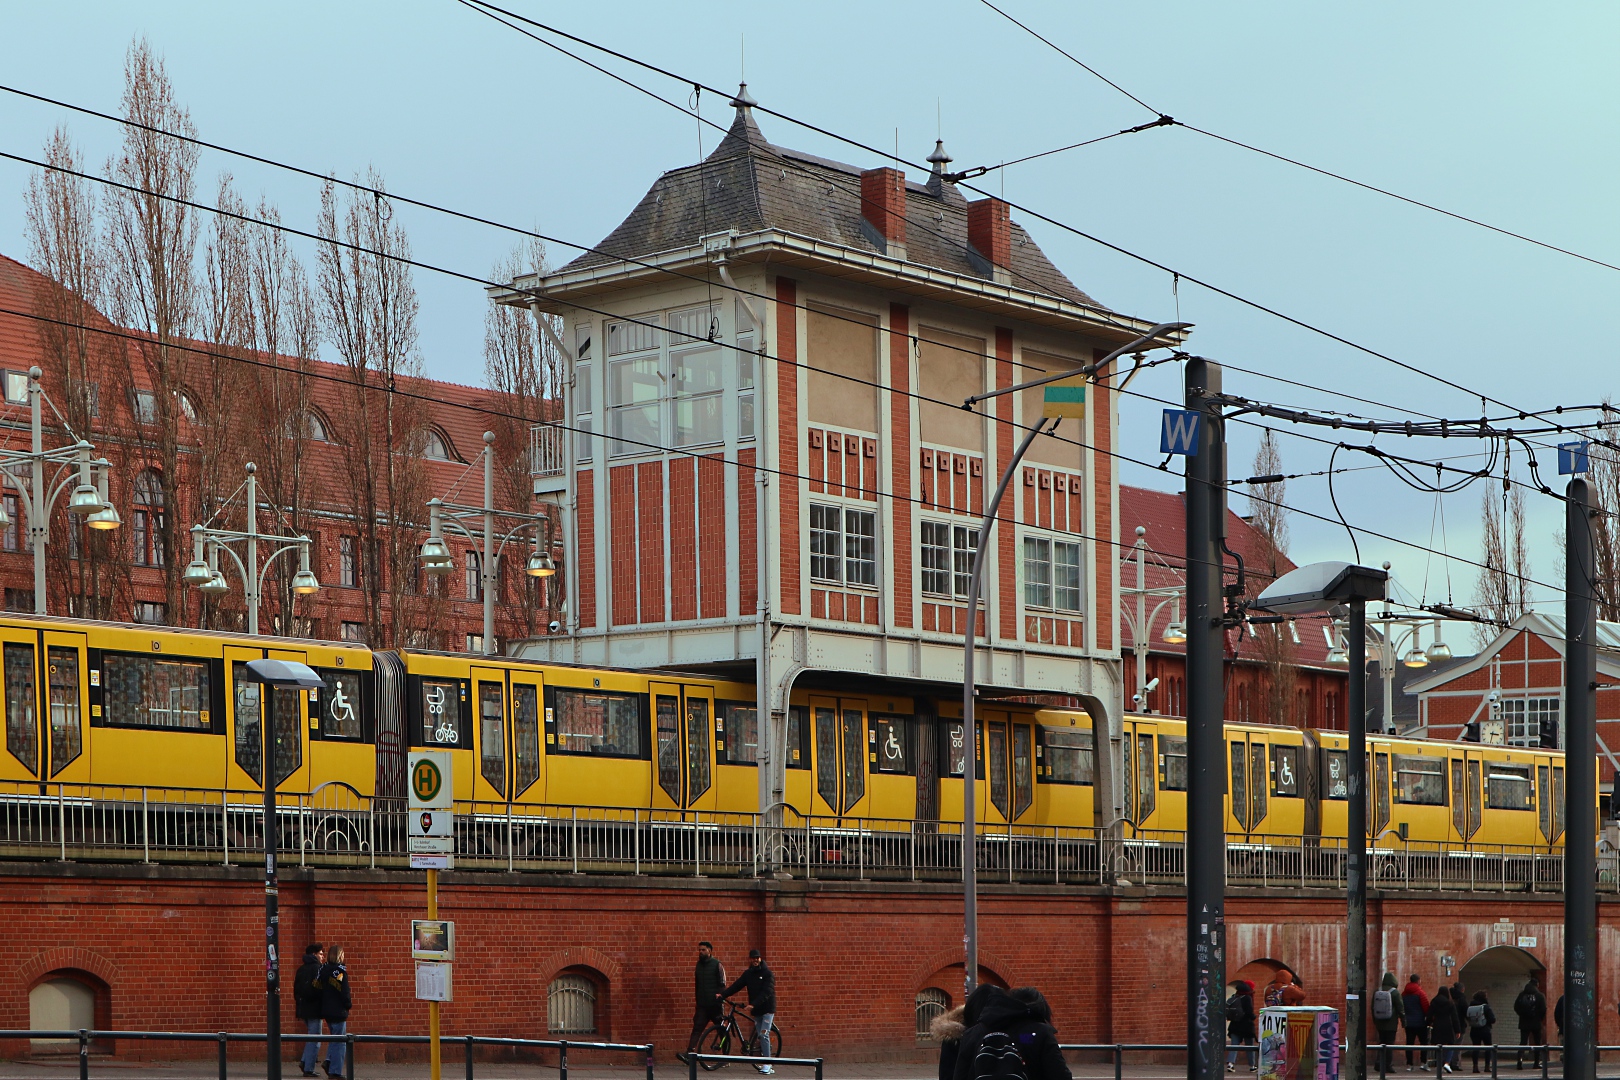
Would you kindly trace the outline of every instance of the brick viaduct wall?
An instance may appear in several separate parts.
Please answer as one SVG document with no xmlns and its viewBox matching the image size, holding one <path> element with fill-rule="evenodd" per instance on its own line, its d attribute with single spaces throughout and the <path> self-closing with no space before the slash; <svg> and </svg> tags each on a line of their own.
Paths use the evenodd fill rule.
<svg viewBox="0 0 1620 1080">
<path fill-rule="evenodd" d="M 776 973 L 788 1051 L 848 1059 L 915 1058 L 932 1052 L 914 1039 L 914 994 L 928 985 L 961 995 L 960 895 L 947 887 L 801 882 L 615 880 L 446 873 L 441 884 L 441 916 L 457 920 L 456 1000 L 445 1007 L 445 1032 L 546 1038 L 546 988 L 557 972 L 580 968 L 597 982 L 599 1036 L 658 1043 L 661 1058 L 683 1046 L 691 1015 L 691 968 L 696 940 L 710 939 L 733 976 L 751 947 L 761 947 Z M 68 972 L 99 988 L 98 1023 L 119 1029 L 263 1031 L 263 894 L 259 876 L 242 869 L 0 865 L 0 1028 L 28 1027 L 30 988 L 53 973 Z M 981 893 L 981 962 L 988 976 L 1011 985 L 1036 984 L 1048 995 L 1065 1042 L 1171 1042 L 1184 1023 L 1184 898 L 1150 891 L 985 887 Z M 307 939 L 345 945 L 356 995 L 351 1027 L 358 1032 L 423 1033 L 426 1009 L 414 999 L 407 921 L 425 909 L 425 889 L 419 874 L 291 871 L 283 880 L 284 1015 L 291 1024 L 290 977 Z M 1459 969 L 1484 948 L 1533 935 L 1555 999 L 1562 980 L 1560 898 L 1375 894 L 1369 904 L 1370 970 L 1419 971 L 1430 988 L 1441 980 L 1440 956 L 1454 956 Z M 1344 904 L 1331 896 L 1234 894 L 1228 899 L 1228 975 L 1258 960 L 1282 962 L 1300 973 L 1312 1003 L 1342 1004 Z M 1608 960 L 1620 944 L 1620 902 L 1600 910 L 1599 1012 L 1603 1042 L 1620 1042 L 1620 981 Z M 178 1048 L 122 1044 L 118 1054 L 175 1056 Z M 1511 1042 L 1511 1001 L 1503 1001 L 1498 1039 Z M 0 1055 L 15 1056 L 27 1047 L 0 1044 Z"/>
</svg>

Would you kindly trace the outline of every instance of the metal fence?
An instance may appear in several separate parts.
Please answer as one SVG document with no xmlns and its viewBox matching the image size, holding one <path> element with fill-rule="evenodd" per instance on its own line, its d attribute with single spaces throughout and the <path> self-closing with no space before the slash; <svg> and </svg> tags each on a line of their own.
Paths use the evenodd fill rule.
<svg viewBox="0 0 1620 1080">
<path fill-rule="evenodd" d="M 458 869 L 617 875 L 752 876 L 781 872 L 810 880 L 960 881 L 965 847 L 958 823 L 784 814 L 778 821 L 763 815 L 616 807 L 461 802 L 454 809 Z M 37 784 L 0 791 L 0 858 L 235 864 L 257 863 L 265 846 L 262 795 L 255 791 Z M 1182 886 L 1186 878 L 1184 833 L 982 824 L 972 846 L 979 881 L 1017 884 Z M 405 802 L 366 797 L 345 783 L 331 781 L 309 794 L 282 794 L 274 823 L 283 865 L 399 868 L 409 866 Z M 1390 891 L 1452 890 L 1498 893 L 1561 893 L 1564 858 L 1560 849 L 1478 844 L 1438 845 L 1389 836 L 1369 852 L 1369 885 Z M 1228 841 L 1226 860 L 1229 887 L 1344 890 L 1344 840 L 1278 835 Z M 1599 891 L 1620 892 L 1615 852 L 1599 856 Z"/>
<path fill-rule="evenodd" d="M 1551 1075 L 1562 1075 L 1561 1062 L 1555 1070 L 1552 1058 L 1560 1054 L 1557 1046 L 1446 1044 L 1438 1046 L 1370 1043 L 1366 1046 L 1369 1076 L 1375 1071 L 1381 1080 L 1396 1070 L 1396 1059 L 1400 1051 L 1414 1052 L 1433 1069 L 1437 1051 L 1446 1054 L 1460 1073 L 1462 1063 L 1476 1052 L 1482 1064 L 1488 1060 L 1490 1077 L 1497 1080 L 1499 1065 L 1512 1059 L 1517 1067 L 1527 1057 L 1542 1080 L 1551 1080 Z M 1066 1055 L 1112 1064 L 1115 1080 L 1123 1080 L 1127 1055 L 1152 1054 L 1161 1065 L 1167 1059 L 1185 1060 L 1186 1044 L 1059 1044 Z M 1252 1044 L 1227 1044 L 1228 1059 L 1236 1064 L 1239 1072 L 1247 1071 L 1250 1063 L 1257 1064 L 1258 1047 Z M 1598 1053 L 1620 1051 L 1620 1046 L 1597 1046 Z M 1341 1061 L 1345 1046 L 1340 1043 Z"/>
<path fill-rule="evenodd" d="M 530 475 L 537 477 L 548 477 L 562 474 L 566 469 L 565 442 L 568 432 L 561 426 L 554 423 L 540 423 L 530 426 Z"/>
<path fill-rule="evenodd" d="M 0 1039 L 76 1045 L 79 1080 L 90 1080 L 92 1049 L 117 1041 L 192 1043 L 214 1043 L 217 1047 L 217 1074 L 220 1080 L 229 1080 L 229 1048 L 231 1043 L 266 1044 L 265 1033 L 117 1031 L 75 1030 L 0 1030 Z M 476 1080 L 475 1051 L 480 1046 L 534 1051 L 555 1050 L 558 1055 L 558 1080 L 568 1080 L 569 1051 L 639 1054 L 647 1080 L 654 1080 L 654 1045 L 544 1040 L 469 1035 L 440 1037 L 441 1047 L 462 1049 L 466 1080 Z M 350 1033 L 337 1037 L 287 1032 L 280 1035 L 284 1044 L 293 1044 L 300 1052 L 305 1042 L 343 1042 L 345 1050 L 345 1080 L 356 1080 L 355 1047 L 362 1044 L 428 1045 L 430 1036 L 360 1034 Z M 265 1069 L 262 1057 L 238 1075 L 255 1075 Z M 128 1073 L 127 1065 L 106 1071 L 117 1074 Z"/>
</svg>

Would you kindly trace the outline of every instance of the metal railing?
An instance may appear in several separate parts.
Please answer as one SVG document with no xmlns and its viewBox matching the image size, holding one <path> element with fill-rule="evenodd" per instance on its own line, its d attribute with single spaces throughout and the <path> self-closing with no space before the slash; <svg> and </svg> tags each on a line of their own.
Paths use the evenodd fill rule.
<svg viewBox="0 0 1620 1080">
<path fill-rule="evenodd" d="M 581 874 L 751 877 L 780 871 L 808 879 L 915 882 L 960 880 L 964 845 L 959 823 L 786 814 L 780 824 L 765 815 L 625 807 L 461 802 L 455 805 L 456 867 L 462 869 Z M 265 844 L 262 794 L 251 791 L 35 783 L 0 785 L 0 858 L 239 865 L 257 862 Z M 1181 887 L 1186 882 L 1185 836 L 1176 830 L 1122 835 L 1108 829 L 990 824 L 980 827 L 972 855 L 981 883 Z M 307 794 L 282 793 L 274 823 L 283 865 L 403 869 L 409 863 L 405 801 L 367 797 L 343 782 L 330 782 Z M 1564 856 L 1559 848 L 1469 843 L 1448 846 L 1388 836 L 1369 851 L 1368 877 L 1373 888 L 1401 891 L 1445 890 L 1497 893 L 1561 893 Z M 1230 887 L 1344 890 L 1346 858 L 1343 839 L 1258 835 L 1227 842 L 1226 875 Z M 1608 851 L 1599 856 L 1598 890 L 1620 893 L 1620 856 Z"/>
<path fill-rule="evenodd" d="M 716 1063 L 716 1067 L 737 1063 L 757 1067 L 768 1065 L 773 1068 L 780 1066 L 814 1068 L 814 1080 L 823 1080 L 824 1058 L 765 1057 L 704 1054 L 690 1051 L 684 1055 L 688 1066 L 689 1080 L 697 1080 L 699 1065 L 705 1062 Z"/>
<path fill-rule="evenodd" d="M 88 1029 L 68 1030 L 0 1030 L 0 1040 L 12 1039 L 77 1044 L 79 1080 L 90 1080 L 92 1044 L 119 1041 L 139 1041 L 213 1043 L 217 1046 L 217 1074 L 220 1080 L 228 1080 L 229 1060 L 228 1048 L 231 1043 L 267 1043 L 264 1033 L 124 1031 L 101 1031 Z M 646 1080 L 654 1080 L 654 1044 L 637 1044 L 528 1039 L 487 1036 L 441 1036 L 441 1047 L 462 1047 L 466 1080 L 475 1080 L 476 1047 L 501 1047 L 525 1050 L 557 1050 L 558 1080 L 568 1080 L 569 1050 L 640 1054 L 643 1060 Z M 347 1034 L 339 1036 L 284 1032 L 280 1037 L 284 1043 L 341 1042 L 345 1050 L 345 1080 L 356 1080 L 355 1047 L 364 1044 L 427 1045 L 431 1037 L 424 1035 Z M 262 1058 L 240 1075 L 255 1075 L 264 1065 Z M 128 1072 L 122 1066 L 116 1072 Z"/>
<path fill-rule="evenodd" d="M 1454 1057 L 1459 1067 L 1468 1052 L 1478 1052 L 1482 1058 L 1489 1057 L 1491 1080 L 1498 1080 L 1498 1067 L 1504 1057 L 1531 1058 L 1532 1068 L 1539 1068 L 1541 1080 L 1551 1080 L 1551 1058 L 1562 1050 L 1558 1045 L 1456 1044 L 1389 1044 L 1369 1043 L 1367 1047 L 1369 1075 L 1375 1069 L 1380 1080 L 1387 1080 L 1388 1073 L 1394 1070 L 1395 1058 L 1402 1050 L 1413 1052 L 1433 1068 L 1437 1051 Z M 1126 1054 L 1151 1053 L 1163 1055 L 1185 1055 L 1187 1048 L 1185 1044 L 1076 1044 L 1059 1044 L 1064 1053 L 1103 1056 L 1112 1064 L 1115 1080 L 1123 1080 Z M 1255 1043 L 1239 1044 L 1226 1043 L 1227 1055 L 1241 1065 L 1246 1061 L 1257 1063 L 1259 1050 Z M 1595 1047 L 1598 1053 L 1620 1051 L 1620 1046 L 1600 1046 Z M 1342 1055 L 1345 1048 L 1342 1042 L 1339 1048 Z"/>
<path fill-rule="evenodd" d="M 568 433 L 559 425 L 552 423 L 539 423 L 531 426 L 529 448 L 531 476 L 560 476 L 566 469 L 565 442 Z"/>
</svg>

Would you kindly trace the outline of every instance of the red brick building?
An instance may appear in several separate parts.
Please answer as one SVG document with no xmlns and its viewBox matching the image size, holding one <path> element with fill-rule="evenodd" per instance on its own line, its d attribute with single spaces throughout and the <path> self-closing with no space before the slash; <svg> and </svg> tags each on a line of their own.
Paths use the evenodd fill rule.
<svg viewBox="0 0 1620 1080">
<path fill-rule="evenodd" d="M 42 368 L 46 449 L 71 443 L 62 415 L 76 402 L 87 419 L 82 433 L 111 464 L 109 496 L 124 524 L 109 533 L 90 533 L 56 501 L 47 551 L 47 612 L 126 621 L 240 627 L 243 615 L 241 579 L 225 569 L 232 592 L 212 602 L 174 580 L 192 557 L 189 528 L 226 504 L 215 524 L 238 529 L 246 525 L 240 486 L 249 460 L 257 461 L 261 495 L 260 530 L 309 534 L 320 593 L 295 599 L 282 588 L 297 564 L 287 555 L 270 578 L 260 618 L 265 633 L 476 650 L 482 647 L 482 603 L 473 544 L 447 531 L 457 570 L 440 584 L 415 573 L 414 547 L 425 537 L 428 498 L 454 493 L 463 503 L 481 503 L 483 432 L 497 431 L 496 460 L 522 483 L 497 485 L 497 504 L 527 511 L 531 499 L 529 424 L 505 417 L 499 398 L 485 390 L 414 377 L 366 392 L 388 397 L 414 436 L 414 454 L 382 454 L 401 481 L 401 515 L 379 523 L 380 542 L 393 559 L 366 560 L 351 487 L 352 441 L 371 442 L 351 422 L 354 381 L 348 369 L 339 364 L 231 353 L 201 341 L 172 348 L 187 357 L 198 385 L 180 390 L 178 476 L 162 481 L 151 383 L 129 353 L 145 340 L 82 304 L 65 304 L 62 287 L 16 261 L 0 256 L 0 450 L 28 450 L 30 437 L 27 373 Z M 501 640 L 543 633 L 561 594 L 555 586 L 542 593 L 521 571 L 530 550 L 525 542 L 506 549 L 496 631 Z M 8 485 L 1 494 L 10 523 L 0 528 L 0 587 L 9 610 L 34 610 L 33 564 L 25 500 Z M 222 371 L 232 389 L 212 407 L 206 380 Z M 86 358 L 86 373 L 71 373 L 63 357 L 69 345 Z M 262 391 L 275 379 L 289 390 L 280 405 Z M 383 581 L 367 581 L 370 566 Z"/>
<path fill-rule="evenodd" d="M 1133 695 L 1138 684 L 1135 627 L 1138 550 L 1132 542 L 1140 528 L 1144 548 L 1142 586 L 1158 594 L 1142 602 L 1147 646 L 1145 683 L 1157 678 L 1158 686 L 1147 693 L 1144 709 L 1161 715 L 1186 716 L 1185 645 L 1163 640 L 1170 622 L 1186 615 L 1185 603 L 1162 603 L 1168 590 L 1185 592 L 1185 505 L 1183 495 L 1122 485 L 1119 490 L 1121 543 L 1118 549 L 1123 614 L 1121 628 L 1126 695 Z M 1242 633 L 1228 630 L 1225 716 L 1229 721 L 1290 724 L 1301 727 L 1345 729 L 1348 666 L 1328 664 L 1328 618 L 1302 616 L 1290 623 L 1257 625 Z M 1257 596 L 1274 578 L 1257 568 L 1267 566 L 1265 540 L 1246 520 L 1229 510 L 1227 528 L 1230 546 L 1245 559 L 1248 596 Z M 1268 638 L 1283 644 L 1271 654 L 1294 664 L 1293 708 L 1285 715 L 1276 715 L 1269 690 L 1271 676 L 1264 647 Z M 1285 556 L 1279 563 L 1283 573 L 1295 567 Z M 1235 575 L 1237 562 L 1228 559 L 1227 575 Z"/>
</svg>

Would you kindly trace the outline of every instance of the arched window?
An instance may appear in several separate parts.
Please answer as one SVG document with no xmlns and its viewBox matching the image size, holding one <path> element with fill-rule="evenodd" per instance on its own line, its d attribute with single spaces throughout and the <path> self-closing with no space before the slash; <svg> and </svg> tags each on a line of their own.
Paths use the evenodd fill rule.
<svg viewBox="0 0 1620 1080">
<path fill-rule="evenodd" d="M 297 437 L 314 442 L 330 442 L 326 423 L 319 413 L 312 409 L 307 409 L 289 416 L 286 429 L 287 438 Z"/>
<path fill-rule="evenodd" d="M 595 1013 L 597 992 L 596 984 L 585 975 L 565 973 L 554 978 L 548 989 L 548 1032 L 552 1034 L 594 1034 L 597 1030 Z"/>
<path fill-rule="evenodd" d="M 931 1026 L 934 1019 L 950 1009 L 950 997 L 947 992 L 936 987 L 928 987 L 919 991 L 915 997 L 915 1009 L 916 1037 L 921 1040 L 928 1040 L 932 1038 Z"/>
<path fill-rule="evenodd" d="M 137 565 L 160 567 L 166 565 L 162 534 L 165 509 L 165 495 L 160 473 L 149 469 L 139 474 L 134 482 L 132 519 L 131 526 L 132 562 Z"/>
<path fill-rule="evenodd" d="M 455 460 L 446 437 L 437 430 L 429 428 L 425 438 L 423 456 L 429 459 L 446 461 Z"/>
<path fill-rule="evenodd" d="M 29 995 L 30 1029 L 35 1030 L 49 1030 L 62 1031 L 96 1028 L 96 991 L 84 982 L 68 976 L 54 975 L 34 986 Z M 66 1040 L 33 1040 L 33 1046 L 42 1049 L 67 1048 L 71 1044 Z"/>
<path fill-rule="evenodd" d="M 194 399 L 187 393 L 179 390 L 176 394 L 181 412 L 185 419 L 192 424 L 198 423 L 200 412 Z"/>
</svg>

